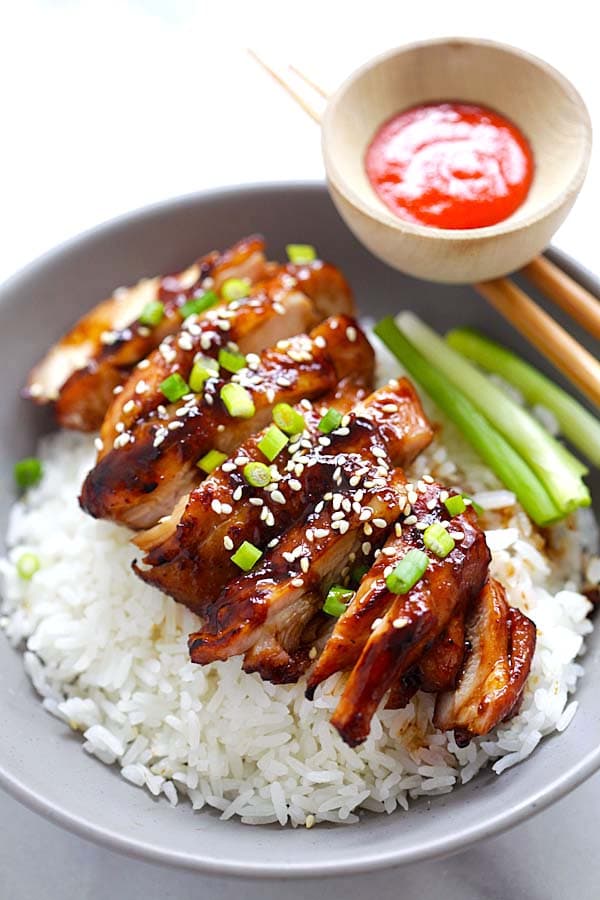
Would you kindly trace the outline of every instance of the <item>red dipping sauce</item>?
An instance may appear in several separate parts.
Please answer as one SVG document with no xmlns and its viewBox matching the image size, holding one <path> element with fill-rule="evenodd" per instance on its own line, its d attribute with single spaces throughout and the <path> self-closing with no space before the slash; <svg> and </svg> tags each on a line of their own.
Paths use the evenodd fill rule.
<svg viewBox="0 0 600 900">
<path fill-rule="evenodd" d="M 393 117 L 377 131 L 366 153 L 365 164 L 368 177 L 375 191 L 388 208 L 402 219 L 418 224 L 447 229 L 468 229 L 493 225 L 509 217 L 525 201 L 533 176 L 533 156 L 528 142 L 516 126 L 498 113 L 484 107 L 456 102 L 442 102 L 415 107 Z"/>
</svg>

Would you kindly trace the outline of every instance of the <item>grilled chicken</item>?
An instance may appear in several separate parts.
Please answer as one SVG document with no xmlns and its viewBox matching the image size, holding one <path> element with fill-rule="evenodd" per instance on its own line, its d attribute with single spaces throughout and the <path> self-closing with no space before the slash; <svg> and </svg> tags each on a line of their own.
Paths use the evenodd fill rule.
<svg viewBox="0 0 600 900">
<path fill-rule="evenodd" d="M 296 403 L 302 398 L 315 399 L 333 390 L 341 377 L 345 377 L 354 364 L 372 367 L 372 349 L 351 318 L 334 317 L 312 332 L 312 338 L 301 334 L 250 358 L 248 366 L 231 375 L 216 373 L 205 382 L 200 394 L 188 393 L 177 402 L 157 409 L 117 436 L 110 451 L 103 454 L 84 482 L 81 497 L 82 507 L 95 517 L 112 519 L 136 528 L 147 528 L 169 513 L 182 495 L 190 491 L 201 479 L 202 473 L 195 464 L 212 448 L 229 456 L 249 435 L 268 424 L 274 406 L 281 402 Z M 247 417 L 231 415 L 221 397 L 222 388 L 229 383 L 243 388 L 253 405 Z"/>
<path fill-rule="evenodd" d="M 394 465 L 408 463 L 431 439 L 432 433 L 410 384 L 404 380 L 381 389 L 357 407 L 330 436 L 321 436 L 312 446 L 294 451 L 288 471 L 278 484 L 281 510 L 272 506 L 274 539 L 256 569 L 231 581 L 204 611 L 206 627 L 190 637 L 190 655 L 194 662 L 203 663 L 245 653 L 244 668 L 276 681 L 295 680 L 308 662 L 309 641 L 304 629 L 323 605 L 322 591 L 348 576 L 350 565 L 365 558 L 371 560 L 373 550 L 382 543 L 406 502 L 405 477 Z M 287 507 L 294 504 L 292 525 Z"/>
<path fill-rule="evenodd" d="M 123 384 L 134 366 L 148 355 L 166 336 L 178 330 L 182 322 L 181 307 L 191 297 L 209 290 L 217 291 L 227 278 L 246 278 L 253 282 L 265 277 L 269 268 L 265 261 L 263 240 L 255 235 L 239 242 L 223 254 L 213 251 L 179 274 L 142 280 L 130 289 L 121 288 L 79 320 L 31 371 L 24 393 L 40 405 L 53 402 L 59 425 L 85 431 L 98 429 L 113 398 L 113 390 Z M 139 320 L 145 306 L 152 301 L 161 301 L 164 309 L 163 317 L 157 325 L 150 327 Z"/>
<path fill-rule="evenodd" d="M 353 747 L 368 737 L 371 719 L 379 703 L 390 687 L 412 668 L 446 627 L 455 612 L 479 592 L 486 578 L 490 557 L 483 532 L 478 528 L 471 508 L 452 519 L 448 529 L 455 539 L 455 548 L 442 560 L 430 552 L 428 568 L 414 587 L 405 594 L 392 594 L 386 586 L 386 576 L 411 548 L 423 550 L 423 527 L 435 521 L 448 521 L 448 513 L 439 498 L 440 485 L 421 483 L 421 491 L 409 490 L 410 515 L 404 518 L 401 534 L 392 534 L 370 571 L 364 578 L 349 607 L 337 622 L 333 633 L 309 678 L 308 691 L 310 697 L 317 685 L 334 672 L 352 669 L 332 720 L 345 741 Z"/>
<path fill-rule="evenodd" d="M 530 619 L 518 610 L 508 605 L 503 587 L 493 579 L 489 579 L 473 604 L 466 621 L 466 636 L 469 648 L 464 666 L 455 689 L 438 695 L 433 723 L 443 731 L 454 730 L 457 743 L 462 746 L 466 745 L 472 736 L 485 734 L 516 711 L 530 670 L 536 641 L 536 629 Z"/>
<path fill-rule="evenodd" d="M 460 674 L 466 651 L 465 630 L 465 607 L 456 612 L 446 627 L 428 650 L 426 650 L 418 664 L 405 674 L 392 686 L 385 708 L 402 709 L 419 689 L 429 693 L 436 693 L 453 689 Z"/>
<path fill-rule="evenodd" d="M 147 553 L 141 565 L 133 566 L 139 576 L 201 615 L 204 608 L 239 571 L 231 560 L 232 548 L 247 540 L 256 545 L 266 543 L 273 537 L 273 526 L 267 523 L 265 500 L 269 501 L 270 493 L 259 487 L 252 487 L 244 478 L 243 471 L 248 462 L 268 462 L 258 446 L 265 434 L 266 429 L 252 436 L 239 447 L 234 455 L 182 499 L 172 514 L 147 531 L 138 534 L 133 542 Z M 317 427 L 324 411 L 333 408 L 344 414 L 366 394 L 361 382 L 370 384 L 372 377 L 372 360 L 365 360 L 369 369 L 362 374 L 356 370 L 356 378 L 342 380 L 336 391 L 314 404 L 304 398 L 296 407 L 306 423 L 302 440 L 319 433 Z M 270 466 L 273 489 L 284 490 L 285 502 L 278 511 L 278 525 L 290 524 L 305 508 L 314 487 L 309 478 L 314 470 L 302 470 L 298 479 L 290 466 L 288 453 L 280 453 Z M 285 480 L 286 471 L 294 474 L 294 478 Z M 303 490 L 294 490 L 299 482 Z M 223 507 L 232 511 L 223 513 Z"/>
</svg>

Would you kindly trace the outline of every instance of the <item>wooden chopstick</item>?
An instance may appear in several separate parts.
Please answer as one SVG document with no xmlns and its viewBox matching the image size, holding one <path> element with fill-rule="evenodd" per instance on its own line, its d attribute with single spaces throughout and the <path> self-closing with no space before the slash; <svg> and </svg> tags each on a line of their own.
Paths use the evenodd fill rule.
<svg viewBox="0 0 600 900">
<path fill-rule="evenodd" d="M 522 269 L 523 274 L 532 282 L 547 296 L 581 325 L 596 339 L 600 339 L 600 301 L 563 271 L 544 256 L 539 256 Z"/>
<path fill-rule="evenodd" d="M 600 362 L 522 290 L 507 277 L 473 285 L 475 289 L 584 394 L 600 407 Z M 564 272 L 541 255 L 523 268 L 522 272 L 550 299 L 570 315 L 594 337 L 600 339 L 600 302 L 596 298 Z M 301 106 L 318 124 L 321 119 L 319 111 L 299 93 L 285 76 L 272 67 L 254 51 L 250 50 L 252 56 Z M 290 69 L 323 100 L 328 98 L 327 92 L 295 66 L 289 65 Z"/>
<path fill-rule="evenodd" d="M 500 278 L 491 281 L 475 284 L 475 289 L 499 312 L 533 345 L 576 385 L 580 390 L 596 404 L 600 406 L 600 363 L 561 326 L 509 278 Z"/>
</svg>

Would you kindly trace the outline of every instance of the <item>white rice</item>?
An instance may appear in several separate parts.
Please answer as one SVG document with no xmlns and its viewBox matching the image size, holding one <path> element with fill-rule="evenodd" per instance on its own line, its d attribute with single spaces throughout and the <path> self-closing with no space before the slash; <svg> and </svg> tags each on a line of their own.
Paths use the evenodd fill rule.
<svg viewBox="0 0 600 900">
<path fill-rule="evenodd" d="M 413 476 L 427 473 L 474 496 L 485 509 L 484 522 L 493 554 L 492 571 L 507 588 L 509 602 L 525 611 L 538 626 L 538 641 L 532 671 L 518 716 L 462 749 L 432 726 L 434 697 L 419 693 L 403 711 L 380 710 L 374 718 L 368 740 L 355 750 L 347 747 L 329 723 L 343 676 L 332 676 L 310 703 L 304 697 L 304 683 L 279 687 L 242 672 L 239 658 L 200 668 L 189 663 L 185 639 L 198 620 L 187 610 L 140 581 L 129 568 L 136 553 L 125 529 L 89 518 L 78 507 L 77 494 L 94 455 L 93 438 L 63 432 L 45 439 L 38 451 L 44 463 L 44 479 L 12 511 L 8 536 L 9 556 L 0 562 L 4 599 L 2 624 L 12 644 L 23 647 L 25 667 L 48 711 L 83 733 L 83 748 L 108 765 L 117 764 L 124 779 L 176 804 L 185 795 L 194 809 L 213 806 L 225 820 L 236 815 L 249 824 L 311 825 L 323 821 L 356 823 L 359 809 L 390 813 L 417 797 L 445 794 L 489 764 L 497 774 L 528 756 L 546 734 L 566 729 L 578 706 L 571 698 L 583 669 L 577 661 L 592 626 L 587 616 L 592 606 L 580 592 L 583 570 L 596 581 L 600 580 L 600 564 L 592 555 L 596 527 L 591 514 L 583 514 L 551 530 L 551 547 L 546 547 L 514 499 L 464 443 L 452 426 L 444 425 L 442 434 L 414 466 Z M 29 583 L 19 578 L 15 563 L 27 550 L 39 556 L 42 566 Z"/>
</svg>

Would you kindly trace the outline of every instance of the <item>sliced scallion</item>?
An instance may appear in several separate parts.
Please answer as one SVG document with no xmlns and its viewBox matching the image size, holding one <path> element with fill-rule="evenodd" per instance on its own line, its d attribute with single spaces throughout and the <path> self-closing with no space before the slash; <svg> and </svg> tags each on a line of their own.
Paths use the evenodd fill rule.
<svg viewBox="0 0 600 900">
<path fill-rule="evenodd" d="M 444 505 L 449 515 L 453 517 L 462 513 L 466 510 L 466 505 L 463 498 L 460 494 L 450 496 L 444 501 Z"/>
<path fill-rule="evenodd" d="M 30 457 L 22 459 L 14 464 L 13 470 L 15 481 L 18 487 L 22 489 L 26 489 L 35 485 L 41 480 L 43 472 L 43 467 L 41 461 L 37 458 Z"/>
<path fill-rule="evenodd" d="M 354 593 L 352 590 L 341 585 L 334 585 L 329 590 L 322 608 L 325 613 L 335 617 L 339 617 L 346 611 L 348 604 L 352 598 Z"/>
<path fill-rule="evenodd" d="M 341 413 L 333 408 L 329 408 L 318 423 L 318 427 L 321 432 L 325 434 L 329 434 L 341 425 L 342 419 L 343 417 Z"/>
<path fill-rule="evenodd" d="M 434 522 L 426 528 L 423 534 L 423 540 L 425 547 L 435 554 L 438 557 L 444 559 L 455 547 L 455 542 L 440 522 Z"/>
<path fill-rule="evenodd" d="M 160 383 L 159 389 L 169 402 L 176 402 L 191 391 L 189 386 L 179 373 L 173 373 Z"/>
<path fill-rule="evenodd" d="M 242 571 L 247 572 L 251 570 L 262 555 L 262 551 L 248 541 L 244 541 L 231 557 L 232 562 L 239 567 Z"/>
<path fill-rule="evenodd" d="M 210 378 L 218 377 L 218 365 L 217 361 L 209 357 L 198 354 L 195 359 L 189 378 L 189 385 L 192 391 L 197 393 L 201 391 L 206 381 Z"/>
<path fill-rule="evenodd" d="M 391 573 L 386 577 L 386 585 L 389 591 L 395 594 L 406 594 L 421 579 L 429 564 L 429 560 L 427 556 L 423 551 L 416 549 L 411 549 L 395 567 Z"/>
<path fill-rule="evenodd" d="M 528 404 L 534 406 L 538 404 L 550 410 L 556 418 L 562 434 L 594 464 L 600 467 L 600 421 L 564 390 L 514 353 L 476 331 L 468 328 L 461 328 L 450 331 L 446 336 L 446 341 L 454 349 L 486 370 L 500 376 L 519 390 Z"/>
<path fill-rule="evenodd" d="M 143 308 L 139 317 L 139 322 L 143 325 L 151 327 L 155 327 L 160 323 L 164 316 L 164 304 L 159 301 L 149 301 Z"/>
<path fill-rule="evenodd" d="M 266 431 L 258 444 L 258 448 L 265 456 L 268 460 L 272 462 L 288 443 L 288 437 L 275 425 L 271 425 Z"/>
<path fill-rule="evenodd" d="M 300 265 L 314 261 L 317 257 L 315 246 L 305 244 L 288 244 L 286 247 L 286 251 L 289 261 L 293 264 Z"/>
<path fill-rule="evenodd" d="M 226 348 L 221 348 L 218 355 L 218 363 L 222 368 L 231 373 L 236 373 L 247 365 L 247 361 L 245 355 L 237 351 L 230 350 Z"/>
<path fill-rule="evenodd" d="M 273 409 L 273 421 L 285 434 L 292 435 L 299 434 L 303 432 L 305 425 L 305 421 L 302 415 L 288 403 L 279 403 Z"/>
<path fill-rule="evenodd" d="M 252 487 L 266 487 L 272 480 L 271 472 L 268 466 L 260 462 L 249 462 L 244 466 L 243 473 L 245 479 Z"/>
<path fill-rule="evenodd" d="M 204 291 L 206 292 L 196 294 L 180 307 L 180 314 L 184 319 L 191 315 L 197 315 L 216 305 L 219 301 L 219 298 L 215 292 L 211 291 Z"/>
<path fill-rule="evenodd" d="M 534 471 L 561 514 L 565 515 L 581 506 L 589 506 L 591 502 L 589 491 L 581 479 L 582 464 L 561 445 L 525 410 L 511 400 L 479 370 L 453 349 L 434 331 L 412 313 L 404 312 L 397 317 L 396 322 L 399 328 L 425 358 L 487 418 L 494 427 L 513 447 Z"/>
<path fill-rule="evenodd" d="M 211 449 L 196 463 L 197 467 L 204 471 L 206 474 L 210 474 L 227 459 L 227 455 L 215 449 Z"/>
<path fill-rule="evenodd" d="M 250 418 L 255 414 L 256 410 L 252 397 L 248 390 L 241 385 L 233 382 L 229 382 L 222 387 L 220 391 L 220 397 L 227 411 L 232 417 L 241 418 Z"/>
<path fill-rule="evenodd" d="M 26 552 L 20 556 L 16 564 L 17 573 L 21 579 L 29 581 L 40 568 L 40 560 L 36 555 L 30 552 Z"/>
<path fill-rule="evenodd" d="M 242 299 L 248 296 L 250 292 L 250 284 L 248 280 L 239 278 L 229 278 L 221 285 L 221 295 L 228 303 L 237 300 Z"/>
<path fill-rule="evenodd" d="M 402 364 L 442 410 L 458 427 L 467 440 L 508 489 L 513 491 L 528 514 L 538 525 L 547 525 L 564 517 L 564 512 L 559 510 L 534 472 L 508 442 L 458 389 L 427 360 L 400 331 L 392 318 L 388 317 L 375 325 L 375 332 Z"/>
</svg>

